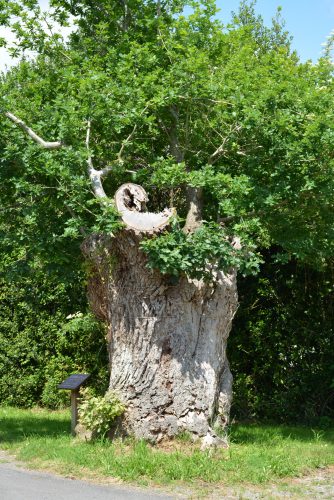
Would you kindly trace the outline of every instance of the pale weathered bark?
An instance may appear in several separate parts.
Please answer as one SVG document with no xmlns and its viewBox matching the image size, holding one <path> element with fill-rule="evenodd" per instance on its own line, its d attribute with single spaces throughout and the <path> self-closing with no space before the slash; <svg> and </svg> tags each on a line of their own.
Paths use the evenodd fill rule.
<svg viewBox="0 0 334 500">
<path fill-rule="evenodd" d="M 125 230 L 115 238 L 93 236 L 86 240 L 83 249 L 86 256 L 91 260 L 94 271 L 89 284 L 89 298 L 95 313 L 108 324 L 108 339 L 111 371 L 110 388 L 118 393 L 126 405 L 127 409 L 124 425 L 125 429 L 136 436 L 155 440 L 174 436 L 182 431 L 188 431 L 194 435 L 204 437 L 206 442 L 217 441 L 212 430 L 216 423 L 225 425 L 228 419 L 231 396 L 231 385 L 232 379 L 226 356 L 226 342 L 237 306 L 237 298 L 235 274 L 218 273 L 214 285 L 182 277 L 177 283 L 155 271 L 147 270 L 145 257 L 139 248 L 140 237 L 132 231 Z"/>
<path fill-rule="evenodd" d="M 173 210 L 167 209 L 159 213 L 146 212 L 146 204 L 148 201 L 148 197 L 144 189 L 139 185 L 131 183 L 127 183 L 122 185 L 117 191 L 115 195 L 115 199 L 116 207 L 121 216 L 123 221 L 128 228 L 132 229 L 137 233 L 154 233 L 162 229 L 169 224 L 170 220 L 174 213 Z"/>
<path fill-rule="evenodd" d="M 127 409 L 123 424 L 124 429 L 135 436 L 155 440 L 172 437 L 183 431 L 189 431 L 193 436 L 202 437 L 204 445 L 225 444 L 214 434 L 215 423 L 224 426 L 228 420 L 231 397 L 232 378 L 226 356 L 226 343 L 237 306 L 236 276 L 232 270 L 230 274 L 217 272 L 213 284 L 181 276 L 178 281 L 146 267 L 146 258 L 139 246 L 142 235 L 140 231 L 127 228 L 112 238 L 96 234 L 88 238 L 83 245 L 83 253 L 91 261 L 92 269 L 89 287 L 89 298 L 94 312 L 108 324 L 108 341 L 111 371 L 110 389 L 117 392 L 125 404 Z"/>
<path fill-rule="evenodd" d="M 202 188 L 187 187 L 187 197 L 188 211 L 184 227 L 183 229 L 185 233 L 192 233 L 202 225 L 203 198 L 203 192 Z"/>
</svg>

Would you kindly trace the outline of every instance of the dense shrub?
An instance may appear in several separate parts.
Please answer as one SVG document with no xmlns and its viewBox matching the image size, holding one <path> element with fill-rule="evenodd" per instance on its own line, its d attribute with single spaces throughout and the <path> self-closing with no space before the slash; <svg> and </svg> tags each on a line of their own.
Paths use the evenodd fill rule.
<svg viewBox="0 0 334 500">
<path fill-rule="evenodd" d="M 50 275 L 38 273 L 16 277 L 15 281 L 0 280 L 0 403 L 26 407 L 38 404 L 56 408 L 68 400 L 68 394 L 57 389 L 57 384 L 68 375 L 74 372 L 87 372 L 92 374 L 91 383 L 101 392 L 107 387 L 108 367 L 106 347 L 103 326 L 89 314 L 85 312 L 87 308 L 82 277 L 79 272 L 67 275 L 67 281 L 61 280 L 59 274 Z"/>
<path fill-rule="evenodd" d="M 275 263 L 269 253 L 265 257 L 265 262 L 258 277 L 238 279 L 240 306 L 230 338 L 229 355 L 234 376 L 234 399 L 233 414 L 239 418 L 267 418 L 282 421 L 303 421 L 311 424 L 322 418 L 323 423 L 334 417 L 334 320 L 333 267 L 327 266 L 323 271 L 317 271 L 293 261 L 284 265 Z"/>
</svg>

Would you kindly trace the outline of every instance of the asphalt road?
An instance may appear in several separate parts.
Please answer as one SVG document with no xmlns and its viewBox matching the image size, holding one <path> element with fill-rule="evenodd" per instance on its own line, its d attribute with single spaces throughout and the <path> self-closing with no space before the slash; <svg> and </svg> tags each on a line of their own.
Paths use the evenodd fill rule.
<svg viewBox="0 0 334 500">
<path fill-rule="evenodd" d="M 67 479 L 43 472 L 26 470 L 19 467 L 14 463 L 6 460 L 1 455 L 0 470 L 0 500 L 131 500 L 163 500 L 172 499 L 172 496 L 156 493 L 135 488 L 127 488 L 113 485 L 107 486 L 96 485 L 84 481 Z"/>
</svg>

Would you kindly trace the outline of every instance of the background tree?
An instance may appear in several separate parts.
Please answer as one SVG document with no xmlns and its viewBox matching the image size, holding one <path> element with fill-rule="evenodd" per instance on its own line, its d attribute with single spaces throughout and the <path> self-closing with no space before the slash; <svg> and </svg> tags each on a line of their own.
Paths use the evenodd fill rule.
<svg viewBox="0 0 334 500">
<path fill-rule="evenodd" d="M 184 15 L 185 2 L 130 2 L 53 1 L 54 13 L 48 17 L 49 36 L 44 29 L 36 2 L 12 2 L 6 7 L 24 20 L 15 28 L 19 36 L 19 48 L 35 48 L 40 54 L 34 63 L 23 62 L 2 81 L 2 108 L 29 123 L 39 136 L 56 138 L 64 147 L 44 151 L 4 119 L 1 123 L 6 204 L 21 203 L 24 208 L 22 227 L 9 237 L 9 246 L 19 243 L 37 259 L 52 263 L 51 248 L 65 246 L 66 238 L 86 237 L 83 249 L 90 266 L 89 295 L 94 311 L 109 324 L 109 353 L 112 365 L 110 386 L 120 392 L 128 407 L 126 427 L 138 435 L 156 439 L 186 429 L 212 440 L 212 424 L 226 421 L 231 392 L 231 379 L 225 353 L 227 335 L 236 309 L 235 268 L 242 273 L 255 273 L 261 258 L 255 249 L 276 244 L 278 260 L 287 261 L 293 256 L 323 267 L 333 251 L 332 195 L 333 191 L 332 66 L 326 57 L 314 66 L 300 63 L 290 50 L 288 38 L 278 18 L 266 29 L 250 5 L 244 3 L 230 26 L 224 28 L 215 18 L 215 2 L 192 2 L 190 14 Z M 123 200 L 132 213 L 145 207 L 145 194 L 131 183 L 140 183 L 149 191 L 152 210 L 158 212 L 166 206 L 175 206 L 178 216 L 166 231 L 126 231 L 110 198 L 124 181 L 128 184 Z M 64 24 L 69 13 L 76 16 L 77 29 L 66 47 L 51 30 L 52 18 Z M 242 239 L 242 249 L 230 243 L 236 235 Z"/>
</svg>

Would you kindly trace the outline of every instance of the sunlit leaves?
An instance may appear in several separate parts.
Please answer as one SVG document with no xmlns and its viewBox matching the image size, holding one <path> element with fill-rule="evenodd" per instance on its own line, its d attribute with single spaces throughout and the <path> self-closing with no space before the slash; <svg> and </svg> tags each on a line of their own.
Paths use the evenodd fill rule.
<svg viewBox="0 0 334 500">
<path fill-rule="evenodd" d="M 62 140 L 67 147 L 54 153 L 43 151 L 10 124 L 1 121 L 0 137 L 2 150 L 0 173 L 6 205 L 15 205 L 15 198 L 30 207 L 27 215 L 15 208 L 19 223 L 26 220 L 19 232 L 27 235 L 25 244 L 44 247 L 73 238 L 77 240 L 92 231 L 105 231 L 115 234 L 119 227 L 119 219 L 114 211 L 95 203 L 86 173 L 87 152 L 85 146 L 87 120 L 91 121 L 91 152 L 95 168 L 116 165 L 103 184 L 110 200 L 121 183 L 131 181 L 143 184 L 149 193 L 151 211 L 158 211 L 168 204 L 174 205 L 181 220 L 186 217 L 186 191 L 189 186 L 203 189 L 203 217 L 209 225 L 222 222 L 229 235 L 238 234 L 248 248 L 278 245 L 284 255 L 293 255 L 318 265 L 333 255 L 333 153 L 334 144 L 333 111 L 334 107 L 333 68 L 327 59 L 322 59 L 315 65 L 301 64 L 295 54 L 290 54 L 289 39 L 278 16 L 271 27 L 266 27 L 248 2 L 243 2 L 231 25 L 224 27 L 214 17 L 214 1 L 191 2 L 191 9 L 184 10 L 185 2 L 162 2 L 158 13 L 156 2 L 128 1 L 131 16 L 121 5 L 110 0 L 69 2 L 54 0 L 51 18 L 65 23 L 68 15 L 76 15 L 74 32 L 67 47 L 47 34 L 35 2 L 10 2 L 10 8 L 25 21 L 15 28 L 21 32 L 21 48 L 35 45 L 40 55 L 35 63 L 23 62 L 11 71 L 1 83 L 1 106 L 14 112 L 50 140 Z M 157 259 L 165 243 L 169 250 L 170 265 L 189 273 L 186 262 L 195 261 L 202 254 L 200 268 L 213 257 L 198 235 L 191 242 L 195 255 L 184 253 L 191 245 L 174 235 L 158 238 L 145 248 L 151 259 L 156 247 Z M 223 267 L 231 264 L 228 247 L 223 241 L 220 247 L 227 255 L 219 261 Z M 209 240 L 214 240 L 213 228 Z"/>
</svg>

